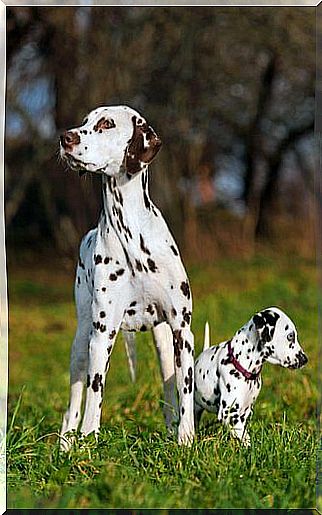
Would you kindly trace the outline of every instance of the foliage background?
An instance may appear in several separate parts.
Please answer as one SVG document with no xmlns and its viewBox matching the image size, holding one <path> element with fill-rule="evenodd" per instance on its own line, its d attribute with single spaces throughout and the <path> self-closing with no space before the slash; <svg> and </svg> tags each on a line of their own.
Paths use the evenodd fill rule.
<svg viewBox="0 0 322 515">
<path fill-rule="evenodd" d="M 253 252 L 255 242 L 270 240 L 301 252 L 310 252 L 313 240 L 313 143 L 315 64 L 315 10 L 310 8 L 176 7 L 13 7 L 8 9 L 7 29 L 6 198 L 6 217 L 8 228 L 8 244 L 29 246 L 37 240 L 41 247 L 52 244 L 65 255 L 74 256 L 80 236 L 96 221 L 100 207 L 100 178 L 80 179 L 74 174 L 64 173 L 57 161 L 57 137 L 64 129 L 77 125 L 89 111 L 98 105 L 129 104 L 143 113 L 163 140 L 163 149 L 153 166 L 151 175 L 153 196 L 164 212 L 185 256 L 196 260 L 231 254 Z"/>
<path fill-rule="evenodd" d="M 315 10 L 307 8 L 173 7 L 33 7 L 7 7 L 6 176 L 6 209 L 10 323 L 8 467 L 9 507 L 68 508 L 116 507 L 219 508 L 299 508 L 315 506 L 317 366 L 317 289 L 314 230 L 318 190 L 314 191 Z M 252 422 L 253 445 L 250 454 L 237 447 L 211 417 L 206 417 L 194 449 L 186 453 L 165 438 L 161 412 L 162 396 L 157 362 L 149 335 L 138 336 L 139 371 L 137 384 L 131 387 L 122 344 L 116 345 L 108 381 L 110 388 L 103 411 L 103 428 L 99 447 L 89 440 L 67 456 L 60 455 L 56 437 L 68 393 L 68 355 L 75 324 L 72 290 L 74 265 L 81 235 L 96 223 L 101 204 L 99 177 L 80 177 L 62 168 L 57 153 L 59 133 L 77 124 L 94 106 L 125 103 L 141 111 L 163 140 L 163 148 L 150 170 L 152 196 L 163 212 L 177 240 L 191 279 L 195 307 L 193 321 L 197 352 L 201 350 L 204 322 L 210 320 L 214 342 L 227 338 L 258 309 L 275 303 L 287 311 L 297 323 L 302 343 L 311 360 L 305 369 L 294 373 L 273 367 L 264 367 L 264 385 Z"/>
</svg>

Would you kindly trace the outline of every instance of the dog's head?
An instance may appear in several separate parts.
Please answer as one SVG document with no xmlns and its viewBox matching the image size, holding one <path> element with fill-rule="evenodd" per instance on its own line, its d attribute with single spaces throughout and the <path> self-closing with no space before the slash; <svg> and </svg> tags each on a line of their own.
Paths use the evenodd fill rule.
<svg viewBox="0 0 322 515">
<path fill-rule="evenodd" d="M 60 138 L 60 153 L 63 160 L 73 169 L 84 173 L 88 172 L 103 173 L 112 176 L 122 173 L 126 173 L 130 176 L 134 175 L 146 168 L 154 158 L 161 146 L 161 140 L 141 115 L 134 110 L 126 106 L 111 106 L 109 107 L 100 107 L 92 111 L 83 121 L 82 125 L 64 132 Z"/>
<path fill-rule="evenodd" d="M 251 322 L 254 326 L 257 342 L 257 349 L 262 355 L 265 361 L 274 364 L 278 364 L 286 368 L 300 368 L 304 366 L 308 360 L 298 341 L 297 332 L 294 324 L 286 314 L 280 308 L 272 307 L 261 311 L 254 315 Z"/>
</svg>

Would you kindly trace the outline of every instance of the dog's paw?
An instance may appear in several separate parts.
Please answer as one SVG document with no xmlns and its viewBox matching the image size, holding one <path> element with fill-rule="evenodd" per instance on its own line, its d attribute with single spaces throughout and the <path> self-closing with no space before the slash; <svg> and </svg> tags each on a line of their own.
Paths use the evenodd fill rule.
<svg viewBox="0 0 322 515">
<path fill-rule="evenodd" d="M 191 446 L 195 435 L 194 428 L 193 424 L 192 424 L 187 427 L 186 425 L 184 426 L 180 423 L 178 430 L 178 441 L 179 445 L 187 446 Z"/>
<path fill-rule="evenodd" d="M 180 446 L 191 447 L 191 446 L 193 442 L 193 436 L 189 435 L 184 435 L 181 437 L 178 436 L 178 443 Z"/>
<path fill-rule="evenodd" d="M 71 430 L 59 436 L 60 440 L 60 450 L 63 452 L 69 452 L 75 442 L 76 438 L 75 431 Z"/>
</svg>

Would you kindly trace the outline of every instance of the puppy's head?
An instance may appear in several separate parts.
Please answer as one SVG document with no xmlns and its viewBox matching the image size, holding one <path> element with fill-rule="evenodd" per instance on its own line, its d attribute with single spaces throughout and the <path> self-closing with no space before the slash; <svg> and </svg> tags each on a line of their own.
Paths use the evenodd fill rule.
<svg viewBox="0 0 322 515">
<path fill-rule="evenodd" d="M 65 131 L 60 138 L 60 153 L 63 160 L 67 162 L 69 167 L 82 173 L 91 172 L 113 176 L 124 172 L 131 176 L 136 174 L 145 168 L 154 158 L 161 146 L 161 140 L 140 114 L 127 106 L 98 107 L 86 116 L 81 126 Z"/>
<path fill-rule="evenodd" d="M 303 367 L 307 363 L 308 359 L 298 341 L 297 332 L 294 324 L 286 314 L 280 308 L 272 307 L 261 311 L 254 315 L 252 322 L 254 325 L 257 341 L 257 348 L 265 360 L 273 364 L 277 364 L 284 367 L 294 369 Z"/>
</svg>

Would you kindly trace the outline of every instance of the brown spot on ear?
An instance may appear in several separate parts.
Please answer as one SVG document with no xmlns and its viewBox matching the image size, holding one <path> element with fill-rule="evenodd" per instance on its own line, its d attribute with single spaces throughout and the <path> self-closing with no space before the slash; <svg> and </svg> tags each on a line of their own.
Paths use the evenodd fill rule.
<svg viewBox="0 0 322 515">
<path fill-rule="evenodd" d="M 136 116 L 132 116 L 133 129 L 133 133 L 125 154 L 125 167 L 128 174 L 132 175 L 141 171 L 143 166 L 142 164 L 148 164 L 152 161 L 159 150 L 162 144 L 160 139 L 149 125 L 145 123 L 138 125 L 137 122 Z M 144 134 L 148 143 L 145 148 Z"/>
</svg>

